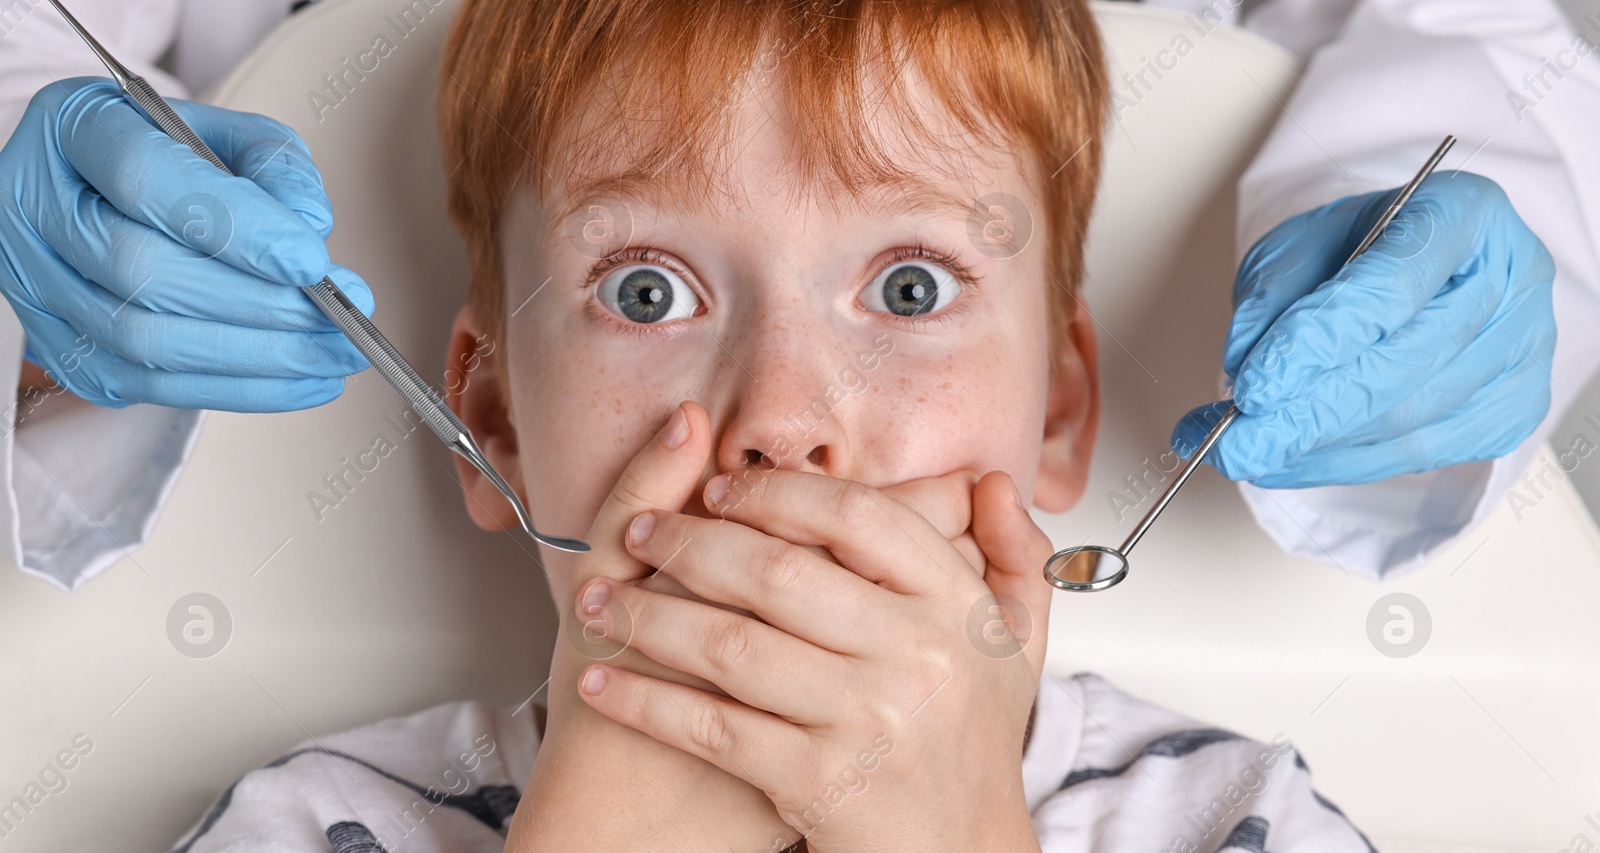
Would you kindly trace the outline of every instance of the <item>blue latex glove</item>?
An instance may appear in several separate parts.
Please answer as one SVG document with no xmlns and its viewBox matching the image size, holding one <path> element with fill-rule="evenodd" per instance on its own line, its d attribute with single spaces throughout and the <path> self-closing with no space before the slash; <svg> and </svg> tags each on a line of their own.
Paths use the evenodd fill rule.
<svg viewBox="0 0 1600 853">
<path fill-rule="evenodd" d="M 280 412 L 323 404 L 341 394 L 345 376 L 364 370 L 369 363 L 300 290 L 328 274 L 365 314 L 373 310 L 372 292 L 356 274 L 331 263 L 324 242 L 333 225 L 330 202 L 305 145 L 289 127 L 265 117 L 175 99 L 172 106 L 237 176 L 227 176 L 136 113 L 113 83 L 103 78 L 76 78 L 50 84 L 36 93 L 0 157 L 0 290 L 13 306 L 28 337 L 27 354 L 69 390 L 97 404 L 116 407 L 144 401 L 173 407 Z"/>
<path fill-rule="evenodd" d="M 1556 330 L 1552 306 L 1553 258 L 1524 223 L 1496 183 L 1477 175 L 1460 172 L 1431 175 L 1380 238 L 1347 268 L 1339 269 L 1399 190 L 1349 197 L 1287 220 L 1260 239 L 1243 260 L 1235 283 L 1235 313 L 1222 358 L 1241 414 L 1206 458 L 1226 477 L 1270 488 L 1355 484 L 1507 455 L 1531 434 L 1548 410 Z M 1227 408 L 1226 402 L 1200 407 L 1183 417 L 1173 433 L 1173 448 L 1187 458 Z"/>
</svg>

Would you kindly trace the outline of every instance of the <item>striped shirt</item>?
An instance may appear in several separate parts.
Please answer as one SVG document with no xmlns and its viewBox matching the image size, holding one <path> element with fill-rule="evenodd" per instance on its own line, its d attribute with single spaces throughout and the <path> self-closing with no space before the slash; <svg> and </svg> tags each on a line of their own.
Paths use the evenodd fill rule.
<svg viewBox="0 0 1600 853">
<path fill-rule="evenodd" d="M 1307 766 L 1286 736 L 1263 743 L 1193 721 L 1131 697 L 1093 675 L 1043 677 L 1021 766 L 1027 802 L 1044 853 L 1095 850 L 1155 853 L 1372 852 L 1372 846 L 1333 804 L 1313 790 Z M 534 710 L 509 712 L 476 702 L 456 702 L 308 742 L 243 777 L 223 793 L 175 849 L 176 853 L 254 850 L 412 853 L 416 851 L 500 852 L 523 786 L 531 771 L 540 740 Z"/>
</svg>

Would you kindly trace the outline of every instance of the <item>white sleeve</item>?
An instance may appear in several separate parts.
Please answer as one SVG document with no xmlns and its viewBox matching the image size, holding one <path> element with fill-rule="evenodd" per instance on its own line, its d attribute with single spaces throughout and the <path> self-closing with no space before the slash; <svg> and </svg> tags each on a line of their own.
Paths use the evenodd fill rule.
<svg viewBox="0 0 1600 853">
<path fill-rule="evenodd" d="M 195 440 L 202 413 L 145 405 L 114 409 L 97 408 L 65 393 L 43 393 L 15 398 L 25 338 L 14 313 L 0 310 L 0 388 L 5 404 L 0 412 L 0 550 L 14 564 L 69 591 L 143 544 Z M 54 80 L 105 72 L 88 49 L 46 2 L 0 3 L 0 132 L 8 139 L 33 93 Z M 75 0 L 70 9 L 112 54 L 146 78 L 166 96 L 184 97 L 187 90 L 153 64 L 173 39 L 181 0 Z"/>
<path fill-rule="evenodd" d="M 7 139 L 34 93 L 53 81 L 84 75 L 106 76 L 106 70 L 51 5 L 41 0 L 16 0 L 0 3 L 0 128 Z M 170 75 L 155 65 L 171 44 L 178 27 L 183 0 L 77 0 L 69 5 L 74 16 L 116 57 L 136 73 L 146 78 L 162 95 L 187 98 L 187 90 Z"/>
<path fill-rule="evenodd" d="M 1461 140 L 1444 165 L 1482 174 L 1502 184 L 1519 213 L 1552 252 L 1557 266 L 1554 303 L 1559 335 L 1551 373 L 1553 406 L 1535 433 L 1508 457 L 1356 486 L 1269 490 L 1241 484 L 1242 493 L 1259 523 L 1286 551 L 1373 577 L 1397 575 L 1417 567 L 1487 516 L 1521 475 L 1600 361 L 1600 269 L 1594 248 L 1600 241 L 1600 132 L 1600 57 L 1588 57 L 1600 40 L 1600 16 L 1586 16 L 1575 30 L 1551 0 L 1280 0 L 1260 6 L 1244 24 L 1271 37 L 1312 6 L 1350 10 L 1348 19 L 1311 53 L 1302 81 L 1240 186 L 1239 255 L 1279 221 L 1343 196 L 1402 185 L 1448 132 Z"/>
</svg>

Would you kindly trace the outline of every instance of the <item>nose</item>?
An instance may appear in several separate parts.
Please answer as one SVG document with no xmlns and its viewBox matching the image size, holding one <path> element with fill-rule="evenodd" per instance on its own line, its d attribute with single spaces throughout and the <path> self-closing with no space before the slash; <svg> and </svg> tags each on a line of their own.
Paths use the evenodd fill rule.
<svg viewBox="0 0 1600 853">
<path fill-rule="evenodd" d="M 844 424 L 854 395 L 843 391 L 832 380 L 839 370 L 813 346 L 784 346 L 780 354 L 769 338 L 765 351 L 745 362 L 754 375 L 737 372 L 741 380 L 728 403 L 730 414 L 717 446 L 716 461 L 719 470 L 735 472 L 778 469 L 803 470 L 842 478 L 850 473 L 852 461 Z"/>
<path fill-rule="evenodd" d="M 830 402 L 827 395 L 820 392 L 808 398 L 790 384 L 768 374 L 763 381 L 751 384 L 754 391 L 744 395 L 721 437 L 717 451 L 717 465 L 721 471 L 745 471 L 780 468 L 843 476 L 848 469 L 849 459 L 838 407 Z M 770 390 L 780 385 L 791 385 L 788 390 Z"/>
</svg>

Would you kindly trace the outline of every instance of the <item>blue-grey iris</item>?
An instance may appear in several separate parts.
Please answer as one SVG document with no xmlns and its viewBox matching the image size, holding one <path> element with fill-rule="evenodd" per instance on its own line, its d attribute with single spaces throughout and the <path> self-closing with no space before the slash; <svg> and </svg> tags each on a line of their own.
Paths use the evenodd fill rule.
<svg viewBox="0 0 1600 853">
<path fill-rule="evenodd" d="M 630 272 L 619 285 L 617 296 L 618 307 L 622 314 L 631 321 L 643 324 L 653 323 L 670 312 L 673 302 L 671 285 L 660 272 L 652 269 L 642 268 Z"/>
<path fill-rule="evenodd" d="M 889 311 L 901 316 L 911 316 L 924 313 L 935 304 L 938 294 L 938 285 L 933 275 L 926 269 L 920 266 L 907 264 L 894 269 L 885 277 L 882 289 L 885 304 Z"/>
</svg>

